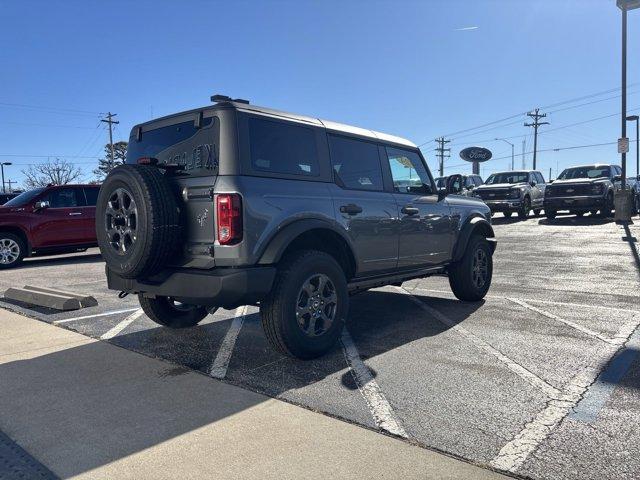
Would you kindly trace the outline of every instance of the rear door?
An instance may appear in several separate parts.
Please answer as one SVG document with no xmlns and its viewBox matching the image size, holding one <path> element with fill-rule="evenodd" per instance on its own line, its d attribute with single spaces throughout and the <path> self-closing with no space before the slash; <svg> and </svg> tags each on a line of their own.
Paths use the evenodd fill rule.
<svg viewBox="0 0 640 480">
<path fill-rule="evenodd" d="M 56 187 L 40 198 L 40 201 L 48 201 L 50 206 L 37 211 L 34 215 L 34 225 L 32 229 L 32 236 L 34 240 L 34 247 L 55 247 L 82 243 L 85 237 L 84 214 L 82 208 L 84 204 L 84 196 L 81 189 L 74 187 Z"/>
<path fill-rule="evenodd" d="M 85 204 L 82 208 L 83 216 L 82 215 L 83 223 L 83 241 L 87 243 L 97 243 L 95 224 L 96 204 L 99 191 L 99 186 L 94 187 L 85 187 L 82 189 L 85 200 Z"/>
<path fill-rule="evenodd" d="M 532 206 L 539 208 L 543 206 L 544 200 L 544 196 L 546 187 L 546 183 L 543 176 L 540 172 L 533 172 L 532 176 L 534 177 L 534 181 L 536 182 L 536 186 L 532 189 L 535 193 L 535 197 L 532 201 Z"/>
<path fill-rule="evenodd" d="M 421 156 L 415 151 L 387 146 L 384 150 L 393 183 L 394 197 L 397 203 L 400 215 L 398 267 L 414 267 L 431 266 L 443 263 L 450 259 L 452 236 L 450 209 L 444 199 L 440 201 L 434 184 Z"/>
<path fill-rule="evenodd" d="M 398 252 L 398 210 L 393 195 L 385 190 L 378 144 L 357 138 L 329 134 L 328 138 L 335 183 L 331 188 L 336 220 L 340 222 L 348 233 L 355 248 L 358 261 L 358 274 L 370 274 L 396 268 Z"/>
</svg>

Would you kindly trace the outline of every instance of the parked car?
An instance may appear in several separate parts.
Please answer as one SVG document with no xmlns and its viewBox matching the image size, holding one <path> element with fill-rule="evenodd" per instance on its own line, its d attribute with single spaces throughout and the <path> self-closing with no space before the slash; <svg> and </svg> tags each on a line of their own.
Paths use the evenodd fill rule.
<svg viewBox="0 0 640 480">
<path fill-rule="evenodd" d="M 543 205 L 546 183 L 542 174 L 538 171 L 507 171 L 490 174 L 484 185 L 474 188 L 474 195 L 482 199 L 490 208 L 492 213 L 501 212 L 507 217 L 511 216 L 515 211 L 521 219 L 527 218 L 531 209 L 536 216 L 540 215 Z"/>
<path fill-rule="evenodd" d="M 98 199 L 96 228 L 110 289 L 136 294 L 147 317 L 162 325 L 173 328 L 193 327 L 214 309 L 259 304 L 263 327 L 270 344 L 279 352 L 301 358 L 314 358 L 329 350 L 339 338 L 347 315 L 350 293 L 432 275 L 447 275 L 454 294 L 462 300 L 477 301 L 486 295 L 492 278 L 492 255 L 496 245 L 488 207 L 478 200 L 439 193 L 419 148 L 405 139 L 364 129 L 249 105 L 244 101 L 215 96 L 215 105 L 173 115 L 133 127 L 125 165 L 115 168 L 105 180 Z"/>
<path fill-rule="evenodd" d="M 634 200 L 634 209 L 636 214 L 640 214 L 640 175 L 634 179 L 634 181 L 632 187 L 633 196 Z"/>
<path fill-rule="evenodd" d="M 19 265 L 25 257 L 47 254 L 66 253 L 85 249 L 97 245 L 95 229 L 95 206 L 100 186 L 95 185 L 65 185 L 38 188 L 25 192 L 10 200 L 0 208 L 0 269 L 10 268 Z"/>
<path fill-rule="evenodd" d="M 484 183 L 480 175 L 473 174 L 469 175 L 461 175 L 461 182 L 462 186 L 459 186 L 457 194 L 465 196 L 474 196 L 473 193 L 474 189 L 479 186 L 484 184 Z M 446 189 L 446 183 L 449 176 L 439 177 L 435 178 L 436 184 L 438 189 Z"/>
<path fill-rule="evenodd" d="M 14 192 L 10 193 L 0 193 L 0 205 L 2 205 L 4 204 L 13 198 L 14 198 L 19 195 L 19 193 L 15 193 Z"/>
<path fill-rule="evenodd" d="M 581 216 L 588 212 L 595 216 L 599 211 L 602 217 L 610 217 L 614 207 L 614 191 L 621 189 L 621 169 L 618 165 L 602 164 L 591 164 L 593 165 L 576 166 L 565 169 L 547 189 L 544 201 L 544 207 L 547 218 L 554 219 L 559 211 L 566 211 L 577 216 Z"/>
</svg>

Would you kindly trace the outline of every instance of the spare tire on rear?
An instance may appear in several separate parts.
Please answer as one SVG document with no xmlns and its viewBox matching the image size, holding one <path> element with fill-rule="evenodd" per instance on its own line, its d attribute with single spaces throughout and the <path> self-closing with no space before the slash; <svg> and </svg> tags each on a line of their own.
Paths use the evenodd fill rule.
<svg viewBox="0 0 640 480">
<path fill-rule="evenodd" d="M 109 173 L 99 192 L 96 208 L 96 229 L 98 244 L 108 267 L 115 273 L 124 278 L 145 278 L 158 272 L 179 251 L 180 241 L 180 210 L 177 197 L 164 175 L 158 168 L 151 166 L 126 164 L 117 167 Z"/>
</svg>

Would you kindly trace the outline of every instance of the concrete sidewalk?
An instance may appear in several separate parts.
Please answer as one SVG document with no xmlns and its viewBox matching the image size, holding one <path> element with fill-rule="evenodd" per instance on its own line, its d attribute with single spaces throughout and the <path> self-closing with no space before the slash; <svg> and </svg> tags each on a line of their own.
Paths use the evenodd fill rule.
<svg viewBox="0 0 640 480">
<path fill-rule="evenodd" d="M 241 478 L 245 479 L 328 478 L 385 478 L 490 479 L 507 478 L 498 474 L 374 432 L 209 378 L 189 370 L 0 309 L 0 429 L 60 478 L 182 478 Z"/>
</svg>

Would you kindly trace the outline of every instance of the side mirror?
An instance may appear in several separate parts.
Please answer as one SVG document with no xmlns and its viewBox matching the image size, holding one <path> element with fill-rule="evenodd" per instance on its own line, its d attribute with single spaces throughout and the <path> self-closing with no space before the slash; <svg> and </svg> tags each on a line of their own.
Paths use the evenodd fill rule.
<svg viewBox="0 0 640 480">
<path fill-rule="evenodd" d="M 531 187 L 534 187 L 538 184 L 534 181 L 533 181 L 529 182 L 529 183 Z"/>
<path fill-rule="evenodd" d="M 34 211 L 37 211 L 45 209 L 50 207 L 50 202 L 48 201 L 37 201 L 34 205 Z"/>
<path fill-rule="evenodd" d="M 614 175 L 613 180 L 615 182 L 621 181 L 622 180 L 622 176 L 620 175 Z"/>
<path fill-rule="evenodd" d="M 463 185 L 462 176 L 459 174 L 455 174 L 448 177 L 446 183 L 446 194 L 453 194 L 458 193 L 462 191 Z"/>
</svg>

